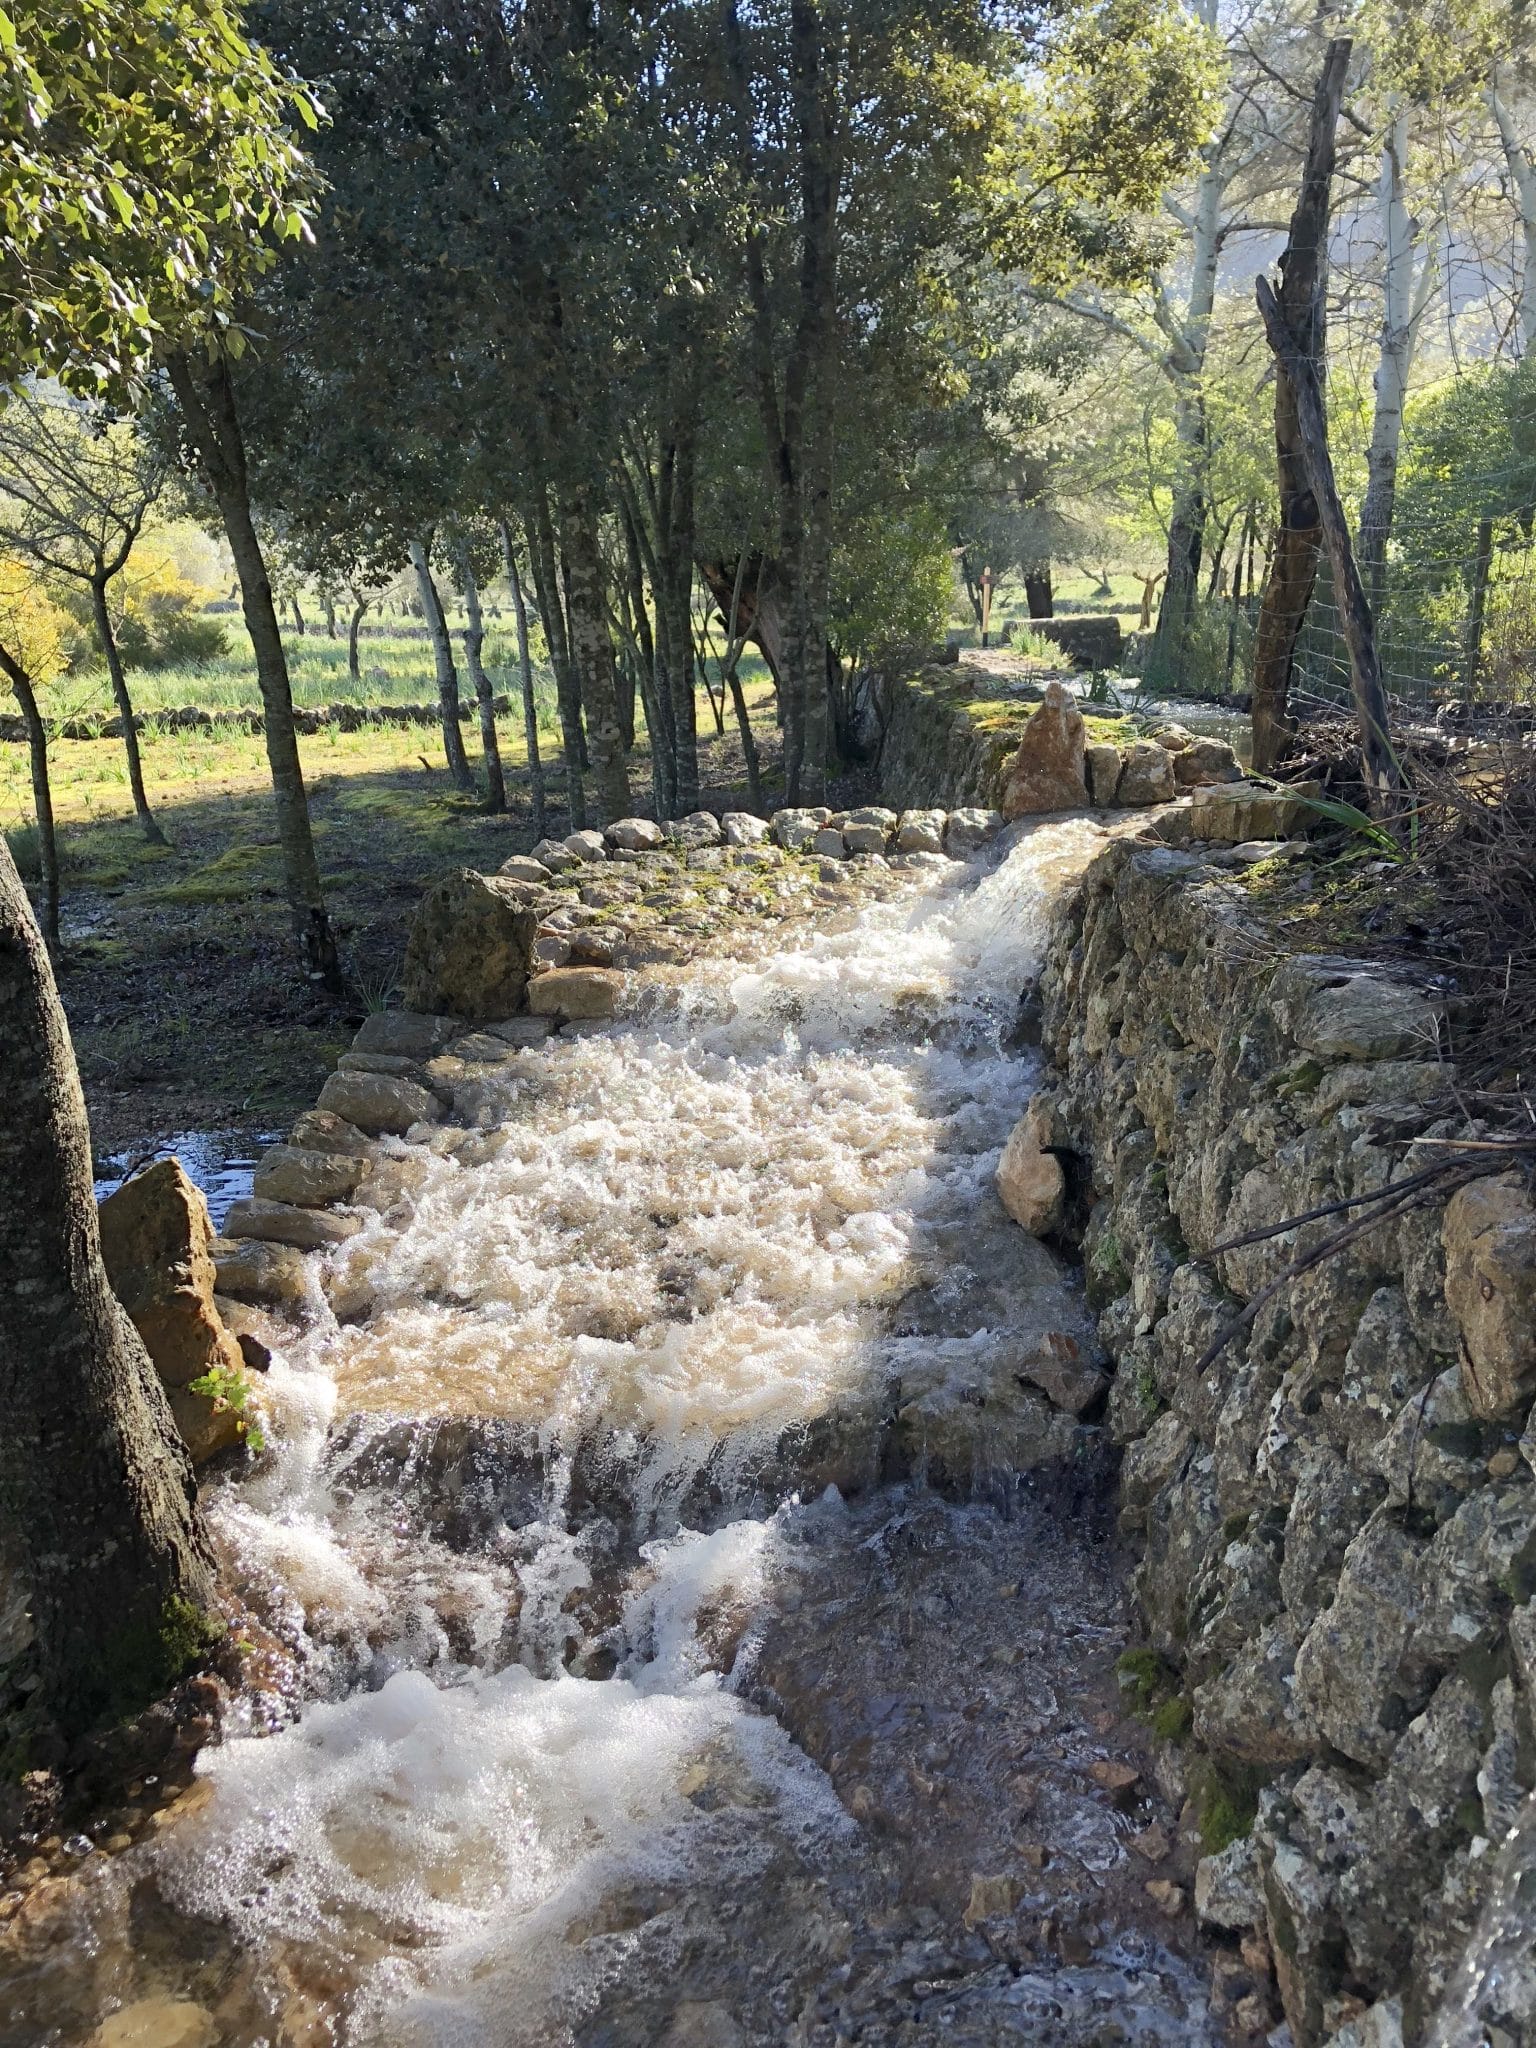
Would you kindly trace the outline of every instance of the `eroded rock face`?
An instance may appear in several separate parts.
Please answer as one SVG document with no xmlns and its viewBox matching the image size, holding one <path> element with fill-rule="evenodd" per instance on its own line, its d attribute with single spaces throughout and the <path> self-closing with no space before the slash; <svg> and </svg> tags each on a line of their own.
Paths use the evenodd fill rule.
<svg viewBox="0 0 1536 2048">
<path fill-rule="evenodd" d="M 624 983 L 624 974 L 602 968 L 570 966 L 552 969 L 535 977 L 530 987 L 530 1001 L 534 1014 L 544 1017 L 589 1020 L 608 1019 L 616 1014 Z"/>
<path fill-rule="evenodd" d="M 435 1094 L 422 1083 L 404 1076 L 340 1070 L 329 1076 L 322 1089 L 318 1107 L 370 1136 L 402 1135 L 416 1123 L 435 1119 L 441 1109 Z"/>
<path fill-rule="evenodd" d="M 1174 758 L 1165 747 L 1152 740 L 1140 740 L 1132 743 L 1124 752 L 1115 801 L 1122 806 L 1150 806 L 1171 800 L 1175 793 Z"/>
<path fill-rule="evenodd" d="M 191 1382 L 211 1372 L 240 1375 L 244 1362 L 238 1342 L 224 1326 L 214 1304 L 215 1272 L 212 1229 L 204 1199 L 176 1159 L 161 1160 L 105 1199 L 99 1210 L 103 1257 L 114 1292 L 134 1323 L 168 1392 L 175 1421 L 196 1464 L 238 1440 L 239 1430 L 233 1412 L 218 1409 L 210 1396 L 189 1391 Z"/>
<path fill-rule="evenodd" d="M 1287 1279 L 1284 1268 L 1339 1227 L 1334 1219 L 1288 1220 L 1376 1194 L 1447 1153 L 1412 1141 L 1462 1136 L 1434 993 L 1357 961 L 1276 955 L 1273 938 L 1210 859 L 1160 845 L 1108 849 L 1053 933 L 1042 985 L 1042 1043 L 1051 1066 L 1049 1144 L 1082 1163 L 1087 1291 L 1114 1368 L 1105 1419 L 1122 1452 L 1120 1527 L 1144 1548 L 1134 1579 L 1144 1639 L 1169 1670 L 1191 1724 L 1181 1763 L 1192 1784 L 1265 1785 L 1253 1831 L 1259 1899 L 1206 1871 L 1200 1894 L 1272 1954 L 1295 2043 L 1419 2041 L 1475 1921 L 1495 1859 L 1486 1851 L 1525 1797 L 1517 1759 L 1536 1750 L 1536 1218 L 1523 1174 L 1497 1174 L 1361 1234 L 1310 1270 Z M 1242 809 L 1252 801 L 1230 784 L 1207 794 Z M 1274 1231 L 1212 1258 L 1214 1244 Z M 1246 1325 L 1239 1313 L 1274 1288 Z"/>
<path fill-rule="evenodd" d="M 1025 816 L 1086 807 L 1089 800 L 1085 771 L 1085 728 L 1075 697 L 1060 682 L 1048 683 L 1043 701 L 1024 726 L 1017 753 L 1005 781 L 1000 807 L 1005 821 Z"/>
<path fill-rule="evenodd" d="M 407 944 L 402 981 L 402 995 L 407 1009 L 482 1021 L 506 1017 L 523 1009 L 539 915 L 527 901 L 524 884 L 463 868 L 442 878 L 427 894 L 416 913 Z"/>
</svg>

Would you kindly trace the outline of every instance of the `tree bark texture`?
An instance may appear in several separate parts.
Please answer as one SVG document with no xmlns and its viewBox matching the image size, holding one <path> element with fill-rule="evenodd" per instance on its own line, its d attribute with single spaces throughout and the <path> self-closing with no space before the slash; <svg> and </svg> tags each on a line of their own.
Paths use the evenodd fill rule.
<svg viewBox="0 0 1536 2048">
<path fill-rule="evenodd" d="M 434 658 L 446 762 L 451 780 L 461 792 L 473 792 L 475 784 L 466 753 L 459 719 L 460 703 L 458 679 L 445 615 L 431 570 L 427 546 L 421 539 L 412 540 L 408 548 Z"/>
<path fill-rule="evenodd" d="M 265 743 L 272 779 L 287 895 L 301 959 L 308 977 L 338 992 L 344 983 L 321 887 L 294 723 L 290 678 L 270 581 L 252 516 L 245 452 L 233 387 L 226 364 L 205 365 L 183 355 L 170 358 L 168 372 L 191 444 L 217 502 L 233 556 L 263 704 Z"/>
<path fill-rule="evenodd" d="M 1158 322 L 1169 344 L 1163 365 L 1175 392 L 1175 469 L 1165 578 L 1152 651 L 1154 673 L 1176 675 L 1182 666 L 1197 598 L 1209 501 L 1210 450 L 1203 380 L 1215 302 L 1221 242 L 1220 211 L 1231 174 L 1230 169 L 1214 162 L 1201 171 L 1191 218 L 1190 283 L 1182 317 L 1158 294 Z"/>
<path fill-rule="evenodd" d="M 0 841 L 0 1182 L 8 1196 L 0 1205 L 0 1522 L 26 1576 L 44 1708 L 66 1736 L 133 1712 L 165 1689 L 212 1638 L 213 1564 L 195 1511 L 195 1485 L 165 1395 L 136 1331 L 112 1294 L 101 1257 L 85 1105 L 49 960 L 8 851 Z"/>
<path fill-rule="evenodd" d="M 39 860 L 44 896 L 44 930 L 51 941 L 58 941 L 60 892 L 57 841 L 47 757 L 47 731 L 30 677 L 24 667 L 4 648 L 0 646 L 0 669 L 11 683 L 27 730 L 30 774 L 39 847 Z"/>
<path fill-rule="evenodd" d="M 1489 95 L 1518 209 L 1523 259 L 1520 317 L 1523 344 L 1526 354 L 1536 351 L 1536 166 L 1520 137 L 1509 108 L 1496 88 Z"/>
<path fill-rule="evenodd" d="M 99 574 L 91 579 L 92 606 L 98 638 L 103 652 L 114 697 L 123 726 L 123 739 L 131 792 L 137 819 L 147 841 L 158 846 L 166 844 L 165 836 L 154 816 L 148 801 L 144 783 L 141 757 L 132 702 L 108 607 L 106 578 Z"/>
<path fill-rule="evenodd" d="M 514 606 L 525 732 L 525 745 L 529 769 L 534 832 L 537 840 L 546 834 L 546 789 L 540 750 L 533 672 L 529 642 L 527 608 L 517 561 L 508 524 L 502 520 L 499 531 L 504 560 Z"/>
<path fill-rule="evenodd" d="M 1033 619 L 1048 619 L 1054 616 L 1054 598 L 1051 566 L 1047 563 L 1026 572 L 1023 579 L 1029 616 Z"/>
<path fill-rule="evenodd" d="M 1257 299 L 1270 344 L 1294 394 L 1300 442 L 1314 496 L 1317 500 L 1350 659 L 1352 687 L 1361 742 L 1363 771 L 1373 813 L 1391 818 L 1400 808 L 1404 778 L 1390 736 L 1389 712 L 1376 652 L 1373 620 L 1356 561 L 1329 453 L 1325 404 L 1316 371 L 1295 336 L 1286 328 L 1278 300 L 1266 278 L 1257 280 Z"/>
<path fill-rule="evenodd" d="M 1478 522 L 1461 686 L 1462 698 L 1469 703 L 1475 698 L 1481 669 L 1493 556 L 1494 524 L 1491 517 L 1484 515 Z"/>
<path fill-rule="evenodd" d="M 475 690 L 487 783 L 487 811 L 493 815 L 506 811 L 505 783 L 495 722 L 494 692 L 483 662 L 484 624 L 480 596 L 469 548 L 466 543 L 459 550 L 460 572 L 464 590 L 467 623 L 464 634 L 466 661 Z"/>
<path fill-rule="evenodd" d="M 1283 366 L 1277 364 L 1275 418 L 1279 484 L 1278 526 L 1255 637 L 1252 704 L 1254 768 L 1267 773 L 1278 764 L 1292 733 L 1287 702 L 1295 647 L 1311 599 L 1322 538 L 1321 516 L 1306 458 L 1293 383 Z M 1314 98 L 1309 143 L 1300 194 L 1280 261 L 1281 283 L 1276 302 L 1282 325 L 1321 384 L 1325 354 L 1327 245 L 1338 120 L 1351 47 L 1348 38 L 1331 41 Z"/>
</svg>

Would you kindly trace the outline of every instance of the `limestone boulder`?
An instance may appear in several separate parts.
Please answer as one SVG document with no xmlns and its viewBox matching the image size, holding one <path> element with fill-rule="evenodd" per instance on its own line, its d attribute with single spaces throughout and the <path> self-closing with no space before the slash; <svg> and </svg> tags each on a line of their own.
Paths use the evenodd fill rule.
<svg viewBox="0 0 1536 2048">
<path fill-rule="evenodd" d="M 1059 681 L 1048 683 L 1043 700 L 1023 728 L 1018 750 L 1008 770 L 1000 804 L 1004 820 L 1085 807 L 1089 800 L 1085 769 L 1085 727 L 1076 699 Z"/>
<path fill-rule="evenodd" d="M 883 825 L 865 822 L 851 822 L 843 828 L 842 836 L 845 848 L 850 855 L 859 854 L 884 853 L 889 843 L 889 832 Z"/>
<path fill-rule="evenodd" d="M 407 1010 L 379 1010 L 368 1016 L 353 1040 L 352 1051 L 358 1054 L 373 1054 L 418 1059 L 430 1058 L 460 1028 L 457 1019 Z"/>
<path fill-rule="evenodd" d="M 237 1301 L 284 1311 L 302 1310 L 310 1298 L 307 1262 L 298 1248 L 257 1239 L 238 1241 L 219 1239 L 212 1244 L 218 1292 Z"/>
<path fill-rule="evenodd" d="M 1097 808 L 1107 808 L 1115 803 L 1121 773 L 1122 761 L 1120 749 L 1111 742 L 1099 742 L 1085 747 L 1085 770 L 1091 803 Z"/>
<path fill-rule="evenodd" d="M 825 859 L 842 860 L 848 851 L 843 832 L 838 828 L 828 825 L 818 829 L 809 841 L 810 850 Z"/>
<path fill-rule="evenodd" d="M 664 835 L 660 826 L 651 820 L 638 817 L 619 819 L 606 828 L 603 836 L 608 848 L 633 853 L 641 853 L 660 849 L 664 843 Z"/>
<path fill-rule="evenodd" d="M 895 833 L 895 847 L 898 852 L 943 854 L 946 813 L 941 810 L 909 810 L 900 814 Z"/>
<path fill-rule="evenodd" d="M 1299 1046 L 1322 1057 L 1358 1061 L 1432 1057 L 1440 1038 L 1438 1014 L 1434 1005 L 1416 989 L 1372 975 L 1360 974 L 1342 978 L 1312 995 L 1296 1020 L 1292 1034 Z"/>
<path fill-rule="evenodd" d="M 560 840 L 547 838 L 534 845 L 531 857 L 543 866 L 548 874 L 559 874 L 582 864 L 582 857 L 574 853 Z"/>
<path fill-rule="evenodd" d="M 799 807 L 782 809 L 774 814 L 769 825 L 774 840 L 782 848 L 789 851 L 800 851 L 809 847 L 816 834 L 832 815 L 826 807 Z"/>
<path fill-rule="evenodd" d="M 1447 1206 L 1441 1231 L 1446 1255 L 1445 1297 L 1460 1332 L 1462 1383 L 1473 1412 L 1486 1419 L 1503 1419 L 1529 1406 L 1536 1387 L 1536 1210 L 1523 1175 L 1508 1173 L 1477 1180 L 1456 1191 Z"/>
<path fill-rule="evenodd" d="M 725 845 L 735 848 L 759 846 L 768 838 L 770 829 L 768 822 L 752 814 L 743 812 L 730 812 L 722 815 L 721 824 Z"/>
<path fill-rule="evenodd" d="M 353 1071 L 338 1071 L 329 1076 L 319 1096 L 319 1108 L 345 1120 L 371 1136 L 404 1134 L 414 1123 L 435 1120 L 439 1114 L 438 1098 L 418 1081 L 406 1077 Z"/>
<path fill-rule="evenodd" d="M 225 1234 L 229 1239 L 256 1238 L 305 1250 L 324 1248 L 344 1241 L 362 1229 L 361 1217 L 305 1208 L 253 1197 L 232 1204 L 225 1221 Z"/>
<path fill-rule="evenodd" d="M 605 862 L 607 855 L 604 834 L 596 829 L 582 829 L 571 834 L 561 843 L 582 863 Z"/>
<path fill-rule="evenodd" d="M 700 810 L 679 819 L 663 821 L 662 830 L 666 841 L 689 850 L 720 846 L 722 840 L 721 825 L 713 813 Z"/>
<path fill-rule="evenodd" d="M 498 873 L 509 879 L 535 885 L 541 885 L 551 880 L 551 870 L 542 862 L 529 855 L 513 855 L 500 864 Z"/>
<path fill-rule="evenodd" d="M 1294 790 L 1271 789 L 1246 781 L 1194 788 L 1186 826 L 1191 839 L 1235 846 L 1256 841 L 1286 840 L 1303 836 L 1317 824 L 1319 814 L 1306 799 L 1320 794 L 1320 785 L 1313 783 L 1297 785 Z"/>
<path fill-rule="evenodd" d="M 292 1146 L 305 1152 L 338 1154 L 359 1159 L 370 1158 L 372 1150 L 371 1141 L 356 1125 L 330 1111 L 316 1110 L 304 1112 L 297 1120 L 287 1142 Z"/>
<path fill-rule="evenodd" d="M 944 850 L 954 858 L 965 859 L 977 852 L 1000 832 L 1005 822 L 1001 811 L 971 806 L 964 806 L 949 812 L 945 830 Z"/>
<path fill-rule="evenodd" d="M 996 1182 L 1001 1199 L 1010 1216 L 1034 1237 L 1046 1236 L 1059 1229 L 1065 1212 L 1066 1178 L 1060 1159 L 1044 1145 L 1049 1134 L 1047 1118 L 1033 1102 L 1008 1136 L 996 1170 Z"/>
<path fill-rule="evenodd" d="M 624 974 L 603 968 L 570 966 L 552 969 L 535 977 L 530 986 L 530 1003 L 537 1016 L 575 1020 L 606 1020 L 616 1015 L 624 984 Z"/>
<path fill-rule="evenodd" d="M 1203 1857 L 1196 1866 L 1194 1894 L 1196 1915 L 1203 1926 L 1235 1931 L 1257 1924 L 1264 1911 L 1257 1846 L 1251 1836 L 1242 1836 L 1220 1852 Z"/>
<path fill-rule="evenodd" d="M 444 876 L 429 891 L 417 911 L 407 942 L 402 987 L 406 1008 L 479 1021 L 505 1017 L 526 1007 L 525 995 L 539 919 L 524 885 L 464 868 Z"/>
<path fill-rule="evenodd" d="M 214 1237 L 204 1198 L 176 1159 L 161 1160 L 107 1198 L 99 1210 L 103 1259 L 114 1291 L 134 1324 L 169 1395 L 176 1423 L 196 1464 L 238 1440 L 239 1429 L 233 1412 L 217 1409 L 210 1396 L 189 1391 L 190 1383 L 211 1371 L 239 1375 L 244 1365 L 238 1341 L 225 1327 L 215 1307 Z"/>
<path fill-rule="evenodd" d="M 1181 789 L 1239 783 L 1243 778 L 1243 770 L 1235 752 L 1229 743 L 1218 739 L 1191 737 L 1186 745 L 1172 750 L 1175 780 Z"/>
<path fill-rule="evenodd" d="M 1174 757 L 1167 748 L 1152 740 L 1138 740 L 1128 746 L 1124 753 L 1114 802 L 1123 807 L 1143 807 L 1170 801 L 1176 793 Z"/>
<path fill-rule="evenodd" d="M 267 1148 L 254 1175 L 253 1193 L 257 1198 L 314 1208 L 348 1200 L 371 1168 L 368 1158 L 335 1151 L 309 1151 L 293 1145 L 280 1144 Z"/>
</svg>

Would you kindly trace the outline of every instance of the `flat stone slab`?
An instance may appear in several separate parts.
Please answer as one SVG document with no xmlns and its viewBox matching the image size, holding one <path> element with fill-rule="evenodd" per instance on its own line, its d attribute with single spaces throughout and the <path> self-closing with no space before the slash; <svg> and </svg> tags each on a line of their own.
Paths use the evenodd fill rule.
<svg viewBox="0 0 1536 2048">
<path fill-rule="evenodd" d="M 232 1204 L 225 1221 L 225 1236 L 233 1240 L 257 1239 L 305 1250 L 318 1249 L 343 1242 L 362 1230 L 360 1217 L 313 1209 L 253 1197 Z M 227 1292 L 235 1292 L 220 1272 L 220 1287 Z"/>
</svg>

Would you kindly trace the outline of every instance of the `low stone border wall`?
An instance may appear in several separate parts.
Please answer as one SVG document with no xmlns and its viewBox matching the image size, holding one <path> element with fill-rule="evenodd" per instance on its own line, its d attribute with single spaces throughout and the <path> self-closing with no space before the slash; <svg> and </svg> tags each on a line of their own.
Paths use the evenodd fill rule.
<svg viewBox="0 0 1536 2048">
<path fill-rule="evenodd" d="M 1167 1781 L 1213 1853 L 1201 1864 L 1196 1904 L 1208 1927 L 1232 1944 L 1216 1976 L 1240 2029 L 1267 2030 L 1270 1964 L 1294 2043 L 1377 2048 L 1419 2040 L 1476 1923 L 1501 1843 L 1525 1801 L 1536 1751 L 1536 1216 L 1527 1177 L 1480 1153 L 1489 1175 L 1370 1220 L 1389 1189 L 1449 1157 L 1441 1141 L 1469 1134 L 1452 1105 L 1438 993 L 1396 972 L 1344 959 L 1281 956 L 1231 877 L 1241 859 L 1121 843 L 1100 858 L 1054 932 L 1043 982 L 1043 1040 L 1055 1074 L 1009 1148 L 1018 1206 L 1042 1228 L 1077 1225 L 1102 1341 L 1116 1365 L 1107 1420 L 1123 1450 L 1122 1525 L 1143 1550 L 1134 1581 L 1148 1640 L 1124 1678 L 1170 1746 Z M 1530 2039 L 1536 1997 L 1527 1971 L 1494 1985 L 1490 2039 Z M 1349 1242 L 1291 1278 L 1286 1269 L 1355 1219 Z"/>
<path fill-rule="evenodd" d="M 314 708 L 294 707 L 294 725 L 302 735 L 329 728 L 352 732 L 368 725 L 399 726 L 439 724 L 441 713 L 437 703 L 387 704 L 365 706 L 342 702 Z M 233 731 L 257 735 L 265 731 L 265 717 L 260 707 L 236 707 L 210 711 L 193 705 L 135 714 L 134 727 L 137 732 Z M 120 715 L 45 721 L 50 739 L 69 740 L 121 739 L 125 727 Z M 26 744 L 27 734 L 24 720 L 17 714 L 0 714 L 0 742 Z M 517 708 L 509 696 L 499 694 L 493 701 L 497 717 L 510 717 Z M 460 702 L 458 722 L 468 724 L 478 713 L 473 702 Z"/>
</svg>

